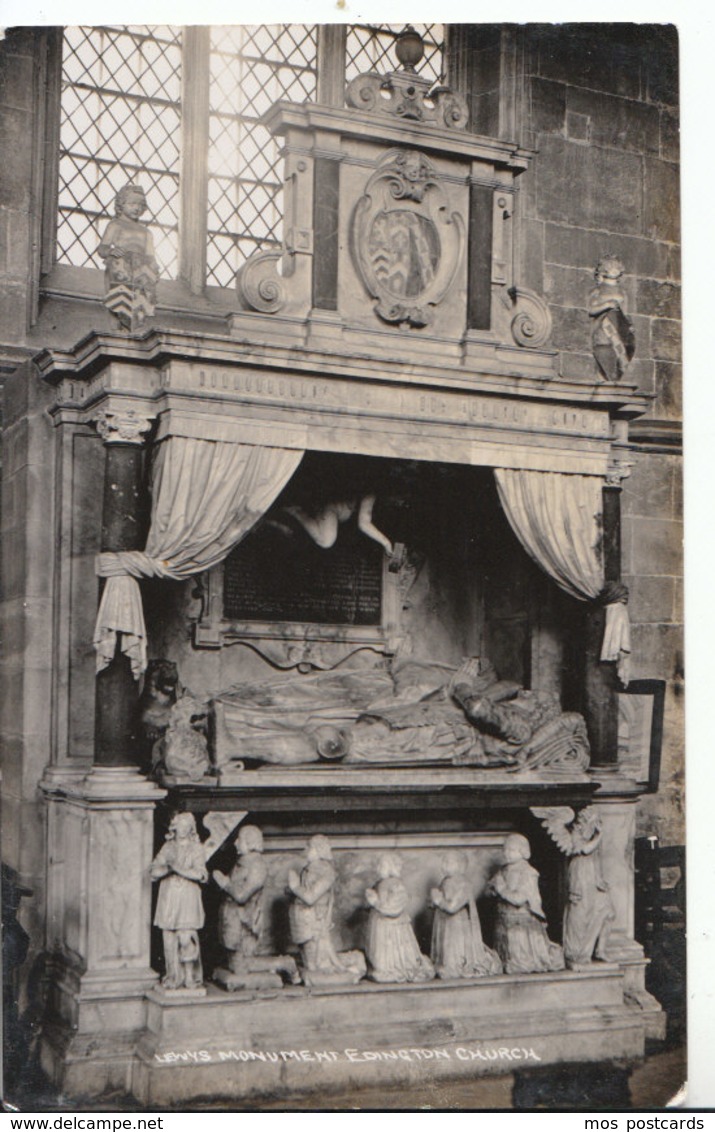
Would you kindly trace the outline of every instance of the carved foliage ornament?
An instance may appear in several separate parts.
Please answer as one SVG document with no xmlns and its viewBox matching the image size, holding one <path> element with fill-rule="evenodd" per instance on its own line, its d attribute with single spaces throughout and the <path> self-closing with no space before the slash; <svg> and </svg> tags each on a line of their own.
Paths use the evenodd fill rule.
<svg viewBox="0 0 715 1132">
<path fill-rule="evenodd" d="M 149 431 L 155 415 L 148 415 L 141 413 L 134 409 L 129 409 L 119 412 L 100 410 L 93 419 L 97 431 L 105 443 L 124 443 L 143 444 L 144 434 Z"/>
<path fill-rule="evenodd" d="M 453 210 L 434 166 L 424 155 L 416 151 L 390 150 L 368 182 L 364 194 L 357 203 L 352 222 L 352 245 L 355 264 L 366 288 L 376 301 L 375 312 L 387 322 L 422 328 L 431 322 L 433 307 L 443 300 L 454 281 L 463 256 L 465 227 L 462 217 Z"/>
</svg>

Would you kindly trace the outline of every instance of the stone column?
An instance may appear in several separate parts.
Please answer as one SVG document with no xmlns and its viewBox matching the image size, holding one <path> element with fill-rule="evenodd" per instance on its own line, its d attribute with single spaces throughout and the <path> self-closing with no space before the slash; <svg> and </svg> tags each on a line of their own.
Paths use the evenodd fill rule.
<svg viewBox="0 0 715 1132">
<path fill-rule="evenodd" d="M 98 676 L 96 694 L 95 759 L 88 774 L 74 767 L 70 775 L 49 767 L 41 784 L 48 801 L 48 938 L 52 969 L 50 1001 L 54 1023 L 43 1035 L 41 1055 L 44 1068 L 57 1085 L 66 1091 L 97 1093 L 109 1089 L 128 1089 L 136 1034 L 145 1026 L 146 993 L 159 979 L 150 964 L 151 886 L 149 871 L 153 853 L 153 817 L 155 805 L 166 793 L 142 775 L 136 764 L 136 723 L 139 690 L 127 659 L 118 649 L 112 663 Z M 94 419 L 107 448 L 101 546 L 104 551 L 125 551 L 144 547 L 145 526 L 142 505 L 142 442 L 152 417 L 132 409 L 104 409 Z"/>
<path fill-rule="evenodd" d="M 96 426 L 105 443 L 106 454 L 101 549 L 108 552 L 142 550 L 145 543 L 145 508 L 143 504 L 143 441 L 152 419 L 130 408 L 123 412 L 101 411 L 95 419 Z M 138 685 L 132 674 L 129 659 L 122 653 L 118 642 L 114 660 L 96 676 L 95 766 L 116 767 L 136 765 L 138 694 Z"/>
<path fill-rule="evenodd" d="M 605 625 L 605 606 L 589 602 L 584 621 L 584 710 L 591 749 L 591 769 L 616 769 L 618 760 L 618 680 L 615 663 L 601 662 L 600 657 Z M 610 473 L 603 491 L 603 543 L 605 582 L 619 582 L 621 577 L 621 554 L 620 479 L 627 474 L 614 464 L 614 472 Z"/>
</svg>

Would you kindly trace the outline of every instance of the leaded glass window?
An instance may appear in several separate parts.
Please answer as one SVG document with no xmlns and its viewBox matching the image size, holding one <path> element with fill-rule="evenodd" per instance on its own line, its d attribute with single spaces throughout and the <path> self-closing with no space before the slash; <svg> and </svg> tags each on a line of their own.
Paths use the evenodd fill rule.
<svg viewBox="0 0 715 1132">
<path fill-rule="evenodd" d="M 226 288 L 234 285 L 236 272 L 254 251 L 280 246 L 282 235 L 283 178 L 279 139 L 274 139 L 259 120 L 275 101 L 309 102 L 317 96 L 319 27 L 300 25 L 236 25 L 188 29 L 110 26 L 67 28 L 64 34 L 59 169 L 57 263 L 101 268 L 96 254 L 101 230 L 112 215 L 115 194 L 127 181 L 137 181 L 144 190 L 162 279 L 182 278 L 197 293 L 205 283 Z M 386 72 L 399 68 L 394 49 L 400 26 L 352 24 L 345 29 L 345 80 L 370 70 Z M 425 40 L 425 53 L 417 72 L 439 83 L 443 56 L 443 25 L 415 25 Z M 184 178 L 181 174 L 182 106 L 185 120 Z"/>
<path fill-rule="evenodd" d="M 317 28 L 302 25 L 213 27 L 211 31 L 209 110 L 207 282 L 223 286 L 232 286 L 237 269 L 256 250 L 279 245 L 282 233 L 282 178 L 280 144 L 258 120 L 279 99 L 299 102 L 314 99 L 317 80 Z"/>
<path fill-rule="evenodd" d="M 145 191 L 159 266 L 163 277 L 175 278 L 177 265 L 181 104 L 181 30 L 167 27 L 67 27 L 64 34 L 59 169 L 58 262 L 78 266 L 102 266 L 96 255 L 102 225 L 114 214 L 113 203 L 117 191 L 129 181 L 137 181 Z"/>
</svg>

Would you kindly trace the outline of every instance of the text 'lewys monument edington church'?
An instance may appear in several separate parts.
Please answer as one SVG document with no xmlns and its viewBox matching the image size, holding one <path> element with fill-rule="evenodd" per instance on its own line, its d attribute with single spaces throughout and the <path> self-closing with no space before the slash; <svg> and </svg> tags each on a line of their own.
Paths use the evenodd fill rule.
<svg viewBox="0 0 715 1132">
<path fill-rule="evenodd" d="M 120 1094 L 151 1106 L 187 1105 L 200 1096 L 250 1103 L 376 1085 L 408 1084 L 518 1074 L 563 1064 L 626 1072 L 683 1020 L 677 885 L 665 945 L 661 864 L 682 880 L 682 704 L 677 86 L 675 30 L 651 25 L 343 25 L 16 28 L 1 43 L 0 352 L 5 384 L 2 511 L 4 1004 L 7 1096 L 40 1081 L 76 1101 Z"/>
</svg>

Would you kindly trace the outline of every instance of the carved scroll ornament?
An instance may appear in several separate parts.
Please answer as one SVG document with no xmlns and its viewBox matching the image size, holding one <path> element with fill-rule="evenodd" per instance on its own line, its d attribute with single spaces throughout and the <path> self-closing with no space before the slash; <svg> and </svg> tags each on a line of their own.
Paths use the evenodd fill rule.
<svg viewBox="0 0 715 1132">
<path fill-rule="evenodd" d="M 548 304 L 538 295 L 529 289 L 520 287 L 513 287 L 508 290 L 515 312 L 511 321 L 511 333 L 517 345 L 527 348 L 538 348 L 544 346 L 550 337 L 552 328 L 552 319 Z"/>
<path fill-rule="evenodd" d="M 270 314 L 277 313 L 284 307 L 286 300 L 286 290 L 281 277 L 276 272 L 281 259 L 281 253 L 274 251 L 267 251 L 251 256 L 238 273 L 236 283 L 240 303 L 243 308 Z"/>
<path fill-rule="evenodd" d="M 375 298 L 375 311 L 384 321 L 415 327 L 426 327 L 431 321 L 434 307 L 444 299 L 456 278 L 464 250 L 465 227 L 461 215 L 453 210 L 434 166 L 424 155 L 416 151 L 390 150 L 367 183 L 364 195 L 359 199 L 352 219 L 352 242 L 355 264 L 367 290 Z"/>
<path fill-rule="evenodd" d="M 355 77 L 348 85 L 346 91 L 346 102 L 350 106 L 368 113 L 392 116 L 456 130 L 466 130 L 469 114 L 466 101 L 463 96 L 444 87 L 429 89 L 431 83 L 412 74 L 392 74 L 387 76 L 372 72 Z"/>
</svg>

